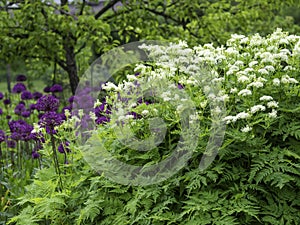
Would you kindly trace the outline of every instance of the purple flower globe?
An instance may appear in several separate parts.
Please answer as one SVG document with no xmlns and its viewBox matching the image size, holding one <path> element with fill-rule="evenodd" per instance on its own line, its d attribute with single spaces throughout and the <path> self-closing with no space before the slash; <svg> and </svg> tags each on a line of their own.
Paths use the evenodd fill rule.
<svg viewBox="0 0 300 225">
<path fill-rule="evenodd" d="M 50 134 L 55 134 L 56 132 L 54 128 L 59 125 L 63 123 L 63 119 L 64 119 L 61 114 L 57 113 L 53 111 L 49 111 L 51 112 L 46 112 L 46 113 L 42 115 L 39 121 L 39 123 L 41 126 L 46 128 L 46 132 Z"/>
<path fill-rule="evenodd" d="M 0 93 L 0 99 L 1 101 L 4 97 L 4 95 L 1 91 Z"/>
<path fill-rule="evenodd" d="M 15 84 L 12 90 L 12 93 L 20 93 L 26 90 L 26 86 L 22 83 L 19 83 Z"/>
<path fill-rule="evenodd" d="M 65 106 L 62 110 L 63 115 L 67 109 L 70 113 L 72 110 L 72 105 L 69 105 Z"/>
<path fill-rule="evenodd" d="M 5 132 L 2 130 L 0 130 L 0 143 L 4 141 L 5 141 L 6 137 L 5 139 Z"/>
<path fill-rule="evenodd" d="M 26 118 L 30 117 L 31 113 L 29 110 L 24 110 L 26 111 L 21 112 L 21 116 L 25 118 Z"/>
<path fill-rule="evenodd" d="M 55 84 L 50 88 L 50 92 L 54 92 L 52 93 L 58 92 L 62 92 L 63 90 L 62 86 L 59 84 Z"/>
<path fill-rule="evenodd" d="M 99 117 L 98 117 L 95 122 L 99 125 L 102 124 L 104 124 L 110 121 L 110 118 L 103 116 Z"/>
<path fill-rule="evenodd" d="M 58 145 L 58 150 L 61 154 L 62 153 L 70 152 L 70 148 L 68 147 L 70 143 L 67 141 L 63 143 L 60 143 L 59 147 Z"/>
<path fill-rule="evenodd" d="M 177 85 L 178 89 L 183 89 L 184 88 L 182 84 L 179 84 Z"/>
<path fill-rule="evenodd" d="M 32 151 L 32 158 L 34 159 L 38 159 L 40 156 L 40 154 L 36 151 Z"/>
<path fill-rule="evenodd" d="M 19 120 L 15 121 L 13 120 L 8 123 L 11 133 L 11 139 L 16 140 L 28 141 L 32 139 L 31 131 L 33 130 L 33 126 L 28 124 L 28 123 L 23 120 Z"/>
<path fill-rule="evenodd" d="M 51 95 L 45 95 L 38 99 L 38 100 L 36 104 L 36 108 L 37 110 L 46 112 L 53 111 L 57 111 L 57 110 L 59 106 L 59 100 L 53 96 Z"/>
<path fill-rule="evenodd" d="M 29 109 L 31 110 L 35 110 L 36 108 L 36 104 L 30 104 Z"/>
<path fill-rule="evenodd" d="M 51 92 L 50 89 L 51 87 L 48 86 L 46 87 L 42 90 L 46 93 L 50 93 Z"/>
<path fill-rule="evenodd" d="M 15 148 L 16 146 L 16 142 L 13 140 L 7 140 L 6 143 L 8 148 Z"/>
<path fill-rule="evenodd" d="M 22 92 L 21 97 L 22 100 L 29 100 L 33 98 L 32 93 L 29 91 L 26 90 Z"/>
<path fill-rule="evenodd" d="M 90 95 L 88 95 L 84 94 L 86 95 L 82 95 L 76 96 L 74 98 L 74 102 L 77 106 L 78 107 L 81 109 L 92 109 L 94 106 L 94 98 Z"/>
<path fill-rule="evenodd" d="M 105 103 L 100 104 L 102 105 L 96 107 L 94 110 L 95 115 L 98 117 L 102 116 L 104 112 L 105 107 Z"/>
<path fill-rule="evenodd" d="M 26 108 L 24 104 L 21 103 L 19 104 L 15 107 L 14 112 L 16 115 L 21 115 L 22 112 L 26 110 Z"/>
<path fill-rule="evenodd" d="M 74 99 L 75 96 L 72 96 L 68 99 L 69 103 L 73 103 Z"/>
<path fill-rule="evenodd" d="M 3 111 L 0 107 L 0 115 L 4 114 L 3 113 Z"/>
<path fill-rule="evenodd" d="M 16 80 L 18 82 L 23 82 L 27 80 L 27 77 L 25 75 L 21 74 L 19 75 L 17 75 Z"/>
<path fill-rule="evenodd" d="M 34 92 L 32 95 L 35 100 L 38 100 L 41 96 L 42 98 L 43 94 L 39 92 Z"/>
<path fill-rule="evenodd" d="M 7 105 L 11 104 L 11 100 L 10 99 L 6 99 L 2 102 L 6 105 Z"/>
</svg>

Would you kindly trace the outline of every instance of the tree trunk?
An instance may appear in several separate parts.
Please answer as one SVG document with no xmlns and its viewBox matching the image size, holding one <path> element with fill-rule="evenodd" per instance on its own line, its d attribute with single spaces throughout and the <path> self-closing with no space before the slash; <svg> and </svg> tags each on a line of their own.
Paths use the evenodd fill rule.
<svg viewBox="0 0 300 225">
<path fill-rule="evenodd" d="M 77 71 L 77 66 L 75 57 L 74 46 L 72 45 L 72 41 L 68 41 L 68 39 L 66 39 L 66 40 L 64 43 L 64 47 L 66 59 L 66 72 L 67 72 L 69 77 L 69 81 L 72 93 L 74 96 L 77 87 L 79 83 L 79 79 Z"/>
<path fill-rule="evenodd" d="M 11 91 L 11 65 L 9 64 L 7 64 L 7 89 L 10 94 Z"/>
<path fill-rule="evenodd" d="M 79 79 L 77 71 L 77 67 L 76 60 L 75 56 L 76 56 L 74 49 L 75 44 L 74 41 L 76 42 L 74 37 L 73 37 L 71 33 L 69 33 L 64 37 L 64 41 L 63 45 L 65 52 L 66 63 L 66 67 L 65 69 L 68 74 L 69 78 L 69 81 L 71 89 L 73 95 L 75 95 L 76 89 L 79 83 Z M 68 5 L 68 0 L 61 0 L 61 5 L 62 7 Z M 62 11 L 59 12 L 63 15 L 66 14 Z"/>
</svg>

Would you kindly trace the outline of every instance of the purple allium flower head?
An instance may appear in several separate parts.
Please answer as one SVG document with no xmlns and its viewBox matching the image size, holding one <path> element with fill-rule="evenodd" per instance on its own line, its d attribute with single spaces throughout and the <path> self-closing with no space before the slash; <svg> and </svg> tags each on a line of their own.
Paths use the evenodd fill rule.
<svg viewBox="0 0 300 225">
<path fill-rule="evenodd" d="M 29 91 L 26 90 L 22 92 L 21 97 L 22 100 L 29 100 L 33 98 L 32 93 Z"/>
<path fill-rule="evenodd" d="M 94 105 L 94 98 L 90 95 L 83 95 L 79 96 L 75 96 L 74 98 L 74 102 L 79 108 L 84 109 L 92 109 Z"/>
<path fill-rule="evenodd" d="M 43 149 L 43 147 L 40 140 L 38 140 L 42 138 L 40 136 L 39 138 L 36 142 L 36 145 L 34 147 L 34 151 L 38 151 L 39 149 Z"/>
<path fill-rule="evenodd" d="M 6 99 L 2 102 L 6 105 L 7 105 L 11 104 L 11 100 L 10 99 Z"/>
<path fill-rule="evenodd" d="M 99 124 L 103 124 L 109 122 L 110 120 L 110 118 L 103 116 L 99 117 L 98 117 L 95 122 L 99 125 Z"/>
<path fill-rule="evenodd" d="M 128 115 L 132 115 L 134 119 L 141 118 L 142 118 L 141 115 L 140 115 L 135 112 L 130 112 L 126 114 Z"/>
<path fill-rule="evenodd" d="M 102 105 L 96 107 L 94 110 L 95 115 L 98 117 L 102 116 L 105 108 L 105 103 L 100 104 Z"/>
<path fill-rule="evenodd" d="M 32 158 L 34 159 L 38 159 L 40 156 L 40 154 L 36 151 L 32 151 Z"/>
<path fill-rule="evenodd" d="M 50 134 L 55 134 L 56 132 L 54 128 L 59 125 L 63 123 L 63 119 L 62 115 L 53 111 L 49 111 L 51 112 L 47 112 L 41 116 L 39 123 L 41 126 L 46 128 L 46 132 Z"/>
<path fill-rule="evenodd" d="M 68 120 L 67 119 L 64 113 L 58 113 L 61 115 L 61 119 L 64 121 Z"/>
<path fill-rule="evenodd" d="M 14 140 L 20 140 L 27 141 L 31 139 L 32 139 L 31 131 L 33 130 L 33 126 L 29 125 L 28 123 L 23 120 L 18 120 L 16 121 L 10 121 L 8 124 L 11 132 L 11 136 L 10 137 Z"/>
<path fill-rule="evenodd" d="M 60 143 L 59 147 L 58 145 L 58 151 L 61 153 L 70 152 L 70 148 L 68 147 L 70 143 L 67 141 L 63 143 Z"/>
<path fill-rule="evenodd" d="M 46 111 L 44 112 L 51 111 L 56 111 L 58 109 L 59 105 L 59 100 L 53 96 L 51 95 L 45 95 L 38 99 L 37 103 L 36 104 L 36 109 L 40 111 Z"/>
<path fill-rule="evenodd" d="M 76 96 L 85 95 L 87 95 L 91 93 L 93 89 L 91 87 L 87 86 L 82 88 L 81 86 L 81 89 L 76 90 Z"/>
<path fill-rule="evenodd" d="M 68 99 L 69 103 L 73 103 L 74 100 L 74 96 L 72 96 Z"/>
<path fill-rule="evenodd" d="M 43 113 L 39 113 L 37 117 L 39 118 L 37 119 L 41 119 L 41 117 L 45 114 Z"/>
<path fill-rule="evenodd" d="M 25 75 L 21 74 L 19 75 L 17 75 L 16 80 L 18 82 L 23 82 L 27 80 L 27 77 Z"/>
<path fill-rule="evenodd" d="M 1 101 L 4 97 L 4 95 L 1 91 L 0 93 L 0 99 Z"/>
<path fill-rule="evenodd" d="M 42 90 L 46 93 L 50 93 L 51 91 L 50 92 L 51 87 L 47 86 Z"/>
<path fill-rule="evenodd" d="M 51 92 L 62 92 L 63 90 L 62 86 L 59 84 L 54 84 L 50 89 Z"/>
<path fill-rule="evenodd" d="M 128 103 L 129 100 L 131 100 L 131 98 L 128 98 L 122 97 L 120 93 L 118 91 L 118 95 L 117 99 L 122 102 L 127 103 Z"/>
<path fill-rule="evenodd" d="M 0 107 L 0 115 L 4 114 L 3 113 L 3 111 Z"/>
<path fill-rule="evenodd" d="M 31 110 L 35 110 L 36 109 L 36 105 L 34 104 L 30 104 L 29 109 Z"/>
<path fill-rule="evenodd" d="M 94 122 L 91 118 L 90 115 L 86 114 L 84 114 L 80 121 L 80 122 L 77 123 L 76 126 L 81 126 L 79 127 L 83 130 L 90 130 L 93 126 L 94 128 Z"/>
<path fill-rule="evenodd" d="M 72 109 L 72 105 L 68 105 L 66 106 L 62 109 L 62 113 L 65 113 L 66 110 L 69 110 L 71 113 Z"/>
<path fill-rule="evenodd" d="M 99 86 L 96 86 L 94 89 L 94 91 L 102 91 L 103 89 L 103 85 L 104 87 L 107 82 L 105 82 L 101 81 L 100 83 L 99 81 Z"/>
<path fill-rule="evenodd" d="M 140 87 L 140 83 L 136 80 L 132 83 L 138 88 Z"/>
<path fill-rule="evenodd" d="M 39 92 L 35 92 L 32 94 L 34 99 L 37 100 L 41 97 L 43 96 L 43 94 Z"/>
<path fill-rule="evenodd" d="M 183 89 L 184 88 L 182 84 L 179 84 L 177 85 L 178 89 Z"/>
<path fill-rule="evenodd" d="M 30 117 L 31 113 L 29 110 L 24 110 L 26 111 L 21 112 L 21 116 L 25 118 L 26 118 Z"/>
<path fill-rule="evenodd" d="M 20 93 L 26 90 L 26 86 L 22 83 L 19 83 L 15 84 L 13 88 L 12 93 Z"/>
<path fill-rule="evenodd" d="M 6 143 L 7 143 L 7 147 L 10 148 L 15 148 L 16 146 L 16 142 L 13 140 L 7 140 Z"/>
<path fill-rule="evenodd" d="M 15 107 L 14 112 L 16 115 L 22 115 L 20 114 L 26 110 L 26 109 L 25 105 L 21 103 L 19 104 Z"/>
<path fill-rule="evenodd" d="M 0 143 L 4 141 L 5 141 L 6 137 L 5 136 L 5 132 L 2 130 L 0 130 Z"/>
</svg>

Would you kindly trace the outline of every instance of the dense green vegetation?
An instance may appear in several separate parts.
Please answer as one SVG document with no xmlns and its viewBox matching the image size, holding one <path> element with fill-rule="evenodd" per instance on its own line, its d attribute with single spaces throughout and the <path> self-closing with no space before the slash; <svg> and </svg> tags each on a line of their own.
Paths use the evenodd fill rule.
<svg viewBox="0 0 300 225">
<path fill-rule="evenodd" d="M 165 40 L 172 41 L 185 40 L 192 45 L 208 43 L 214 43 L 218 45 L 225 44 L 231 33 L 251 34 L 258 33 L 265 35 L 270 33 L 279 27 L 296 34 L 299 30 L 297 23 L 297 14 L 293 13 L 300 7 L 297 0 L 282 1 L 278 0 L 263 0 L 237 1 L 227 0 L 217 1 L 209 0 L 189 1 L 181 0 L 177 1 L 165 0 L 137 1 L 133 0 L 129 1 L 105 1 L 105 7 L 94 12 L 88 1 L 72 1 L 62 0 L 60 4 L 53 1 L 26 1 L 1 1 L 0 28 L 1 28 L 0 43 L 2 66 L 22 59 L 27 65 L 25 69 L 30 76 L 51 80 L 63 81 L 70 85 L 70 90 L 74 93 L 80 77 L 94 59 L 115 46 L 138 40 Z M 118 7 L 110 8 L 118 2 Z M 294 15 L 296 21 L 292 20 Z"/>
<path fill-rule="evenodd" d="M 0 224 L 32 225 L 61 224 L 187 224 L 244 225 L 263 224 L 300 225 L 300 63 L 300 45 L 299 0 L 259 0 L 208 0 L 188 1 L 184 0 L 74 1 L 63 0 L 59 1 L 2 0 L 0 6 Z M 108 60 L 109 68 L 118 69 L 130 56 L 117 47 L 132 42 L 146 40 L 165 41 L 163 46 L 144 45 L 143 48 L 153 62 L 139 62 L 119 69 L 107 83 L 95 76 L 93 82 L 86 82 L 99 61 L 89 67 L 95 59 Z"/>
</svg>

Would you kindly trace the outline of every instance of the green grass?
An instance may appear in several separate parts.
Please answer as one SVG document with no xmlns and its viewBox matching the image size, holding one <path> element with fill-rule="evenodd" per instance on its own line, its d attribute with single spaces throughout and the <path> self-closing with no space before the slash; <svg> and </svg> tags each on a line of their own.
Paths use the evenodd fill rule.
<svg viewBox="0 0 300 225">
<path fill-rule="evenodd" d="M 43 92 L 43 90 L 46 85 L 44 82 L 45 81 L 40 80 L 37 80 L 28 82 L 26 80 L 25 85 L 28 87 L 26 88 L 32 92 L 39 91 L 39 92 Z M 7 85 L 7 83 L 5 82 L 0 82 L 0 90 L 3 92 L 8 92 Z M 12 82 L 11 85 L 11 89 L 12 89 L 16 82 Z"/>
</svg>

